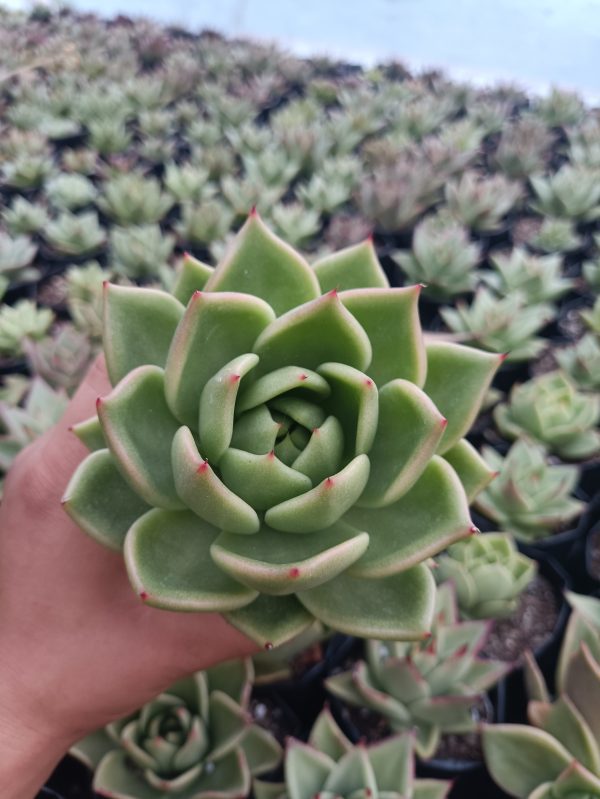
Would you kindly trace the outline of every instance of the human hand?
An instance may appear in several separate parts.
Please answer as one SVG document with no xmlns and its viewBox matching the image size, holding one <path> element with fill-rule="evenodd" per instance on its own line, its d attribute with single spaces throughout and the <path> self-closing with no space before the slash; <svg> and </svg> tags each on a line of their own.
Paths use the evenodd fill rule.
<svg viewBox="0 0 600 799">
<path fill-rule="evenodd" d="M 217 614 L 183 614 L 154 609 L 143 604 L 130 587 L 122 557 L 89 539 L 62 510 L 61 498 L 74 469 L 87 453 L 69 427 L 93 414 L 96 398 L 111 391 L 103 359 L 98 359 L 75 396 L 60 423 L 20 453 L 6 480 L 0 514 L 0 784 L 2 799 L 27 799 L 35 793 L 55 763 L 72 743 L 94 730 L 139 708 L 178 678 L 209 665 L 253 652 L 257 647 Z"/>
</svg>

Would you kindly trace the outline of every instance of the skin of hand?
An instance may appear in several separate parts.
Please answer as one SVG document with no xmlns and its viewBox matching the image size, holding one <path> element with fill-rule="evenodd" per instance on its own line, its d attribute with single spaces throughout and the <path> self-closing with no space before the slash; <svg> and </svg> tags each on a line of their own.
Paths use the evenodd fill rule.
<svg viewBox="0 0 600 799">
<path fill-rule="evenodd" d="M 62 421 L 18 455 L 6 479 L 0 513 L 0 784 L 2 799 L 31 799 L 69 746 L 90 732 L 139 708 L 182 676 L 224 660 L 251 654 L 257 647 L 217 614 L 190 614 L 169 612 L 145 606 L 130 588 L 122 557 L 93 541 L 71 521 L 61 506 L 61 499 L 72 472 L 88 451 L 70 430 L 70 426 L 93 415 L 97 398 L 111 391 L 103 360 L 99 357 L 69 405 Z"/>
</svg>

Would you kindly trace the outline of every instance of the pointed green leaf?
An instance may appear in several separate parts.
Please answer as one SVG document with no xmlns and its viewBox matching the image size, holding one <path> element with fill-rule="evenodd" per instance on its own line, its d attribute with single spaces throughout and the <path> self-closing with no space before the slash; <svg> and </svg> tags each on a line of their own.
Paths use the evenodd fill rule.
<svg viewBox="0 0 600 799">
<path fill-rule="evenodd" d="M 95 451 L 106 447 L 106 442 L 103 434 L 101 425 L 97 415 L 94 416 L 77 424 L 73 425 L 72 431 L 79 439 L 90 451 Z"/>
<path fill-rule="evenodd" d="M 383 741 L 369 747 L 366 751 L 376 777 L 376 781 L 379 792 L 384 791 L 396 791 L 402 796 L 412 796 L 412 791 L 414 766 L 413 761 L 413 740 L 410 734 L 405 733 L 400 735 L 391 736 Z"/>
<path fill-rule="evenodd" d="M 272 507 L 265 513 L 265 521 L 272 528 L 286 532 L 299 533 L 311 533 L 333 525 L 349 508 L 353 506 L 363 491 L 369 477 L 369 458 L 365 455 L 358 455 L 344 469 L 322 481 L 319 485 L 307 492 Z"/>
<path fill-rule="evenodd" d="M 285 760 L 285 773 L 287 792 L 289 799 L 313 799 L 321 790 L 335 765 L 334 761 L 325 754 L 293 739 L 288 744 Z"/>
<path fill-rule="evenodd" d="M 136 367 L 148 364 L 164 367 L 171 342 L 176 328 L 185 311 L 183 305 L 168 293 L 153 289 L 119 286 L 105 282 L 104 301 L 104 328 L 103 343 L 108 373 L 112 384 L 118 383 L 122 378 Z"/>
<path fill-rule="evenodd" d="M 317 297 L 320 293 L 317 279 L 307 262 L 287 244 L 272 233 L 264 224 L 255 211 L 247 219 L 224 258 L 218 265 L 206 285 L 206 290 L 212 292 L 236 291 L 254 295 L 263 299 L 272 307 L 278 316 L 294 307 Z"/>
<path fill-rule="evenodd" d="M 186 252 L 178 272 L 176 280 L 172 290 L 174 297 L 185 306 L 196 291 L 200 291 L 204 289 L 206 283 L 214 271 L 212 267 L 202 262 Z"/>
<path fill-rule="evenodd" d="M 126 533 L 135 520 L 151 509 L 130 487 L 121 475 L 110 452 L 105 448 L 91 454 L 79 464 L 68 485 L 63 500 L 63 505 L 71 518 L 86 532 L 101 544 L 117 551 L 122 549 Z"/>
<path fill-rule="evenodd" d="M 328 396 L 330 390 L 326 381 L 314 371 L 294 366 L 287 366 L 275 370 L 259 378 L 248 387 L 242 391 L 236 404 L 236 413 L 241 413 L 254 408 L 286 393 L 293 390 L 299 390 L 313 393 L 318 397 Z"/>
<path fill-rule="evenodd" d="M 258 336 L 274 318 L 273 310 L 259 298 L 237 293 L 218 293 L 196 292 L 192 297 L 182 319 L 175 332 L 165 365 L 167 402 L 175 416 L 183 423 L 195 429 L 198 422 L 199 404 L 203 388 L 213 375 L 233 359 L 245 353 L 251 352 Z"/>
<path fill-rule="evenodd" d="M 211 548 L 211 556 L 221 569 L 243 584 L 262 592 L 277 596 L 290 594 L 302 589 L 318 585 L 343 571 L 364 553 L 368 545 L 368 536 L 341 522 L 312 535 L 300 536 L 289 536 L 264 526 L 256 536 L 241 536 L 229 533 L 222 533 Z"/>
<path fill-rule="evenodd" d="M 331 292 L 312 301 L 293 309 L 271 323 L 259 336 L 253 348 L 260 358 L 259 371 L 265 373 L 284 366 L 301 364 L 302 368 L 315 369 L 321 364 L 330 361 L 344 363 L 364 371 L 370 363 L 372 352 L 370 342 L 363 328 L 343 305 L 336 293 Z"/>
<path fill-rule="evenodd" d="M 328 476 L 336 472 L 341 468 L 344 445 L 344 437 L 341 425 L 334 416 L 329 416 L 322 425 L 314 429 L 306 446 L 292 464 L 293 469 L 310 478 L 311 486 L 318 484 Z"/>
<path fill-rule="evenodd" d="M 447 781 L 432 779 L 418 779 L 414 781 L 412 799 L 446 799 L 447 796 L 453 785 L 452 781 Z"/>
<path fill-rule="evenodd" d="M 310 400 L 288 394 L 287 395 L 270 401 L 268 406 L 272 409 L 287 416 L 298 424 L 303 426 L 308 430 L 312 430 L 322 425 L 326 417 L 325 411 L 318 405 L 315 404 Z"/>
<path fill-rule="evenodd" d="M 450 464 L 458 475 L 465 490 L 469 504 L 493 480 L 497 473 L 490 469 L 476 449 L 465 439 L 461 439 L 444 453 L 444 457 Z"/>
<path fill-rule="evenodd" d="M 255 592 L 236 582 L 216 568 L 209 555 L 210 547 L 219 534 L 218 530 L 188 511 L 167 511 L 155 509 L 145 514 L 131 527 L 125 542 L 124 557 L 130 580 L 135 590 L 148 604 L 172 610 L 195 611 L 223 611 L 237 609 L 251 602 L 257 596 Z"/>
<path fill-rule="evenodd" d="M 387 288 L 389 283 L 379 261 L 371 238 L 360 243 L 346 248 L 326 256 L 313 263 L 312 267 L 318 279 L 323 294 L 331 290 L 344 290 L 366 288 Z"/>
<path fill-rule="evenodd" d="M 255 779 L 253 782 L 253 791 L 255 799 L 287 799 L 286 785 L 283 783 L 276 783 Z"/>
<path fill-rule="evenodd" d="M 69 754 L 76 758 L 90 769 L 94 771 L 105 755 L 109 752 L 117 748 L 117 744 L 107 733 L 103 728 L 90 734 L 83 739 L 74 744 L 69 751 Z"/>
<path fill-rule="evenodd" d="M 291 640 L 308 628 L 311 624 L 315 623 L 313 618 L 293 595 L 279 596 L 270 596 L 262 593 L 251 603 L 240 609 L 225 614 L 228 621 L 235 627 L 259 645 L 269 651 Z"/>
<path fill-rule="evenodd" d="M 263 455 L 258 455 L 231 448 L 223 455 L 219 465 L 223 482 L 232 491 L 257 510 L 265 510 L 281 502 L 310 490 L 312 486 L 311 480 L 305 475 L 287 466 L 278 459 L 273 452 Z"/>
<path fill-rule="evenodd" d="M 174 436 L 171 456 L 175 485 L 178 495 L 189 508 L 202 519 L 219 528 L 242 534 L 253 534 L 259 530 L 260 524 L 256 511 L 241 498 L 227 487 L 217 475 L 208 462 L 200 456 L 191 431 L 186 427 L 181 427 Z"/>
<path fill-rule="evenodd" d="M 254 678 L 254 670 L 251 658 L 235 659 L 206 669 L 205 673 L 210 687 L 209 691 L 218 690 L 227 694 L 239 704 L 245 707 L 247 706 L 252 688 L 252 682 Z"/>
<path fill-rule="evenodd" d="M 248 727 L 246 732 L 242 740 L 241 745 L 246 757 L 250 771 L 253 776 L 267 773 L 277 767 L 281 761 L 282 757 L 282 751 L 280 746 L 276 739 L 266 730 L 255 724 Z"/>
<path fill-rule="evenodd" d="M 435 599 L 435 582 L 429 569 L 421 564 L 405 572 L 381 579 L 363 579 L 351 577 L 347 572 L 311 590 L 300 592 L 298 598 L 316 618 L 336 630 L 360 637 L 371 637 L 389 640 L 420 640 L 430 628 Z"/>
<path fill-rule="evenodd" d="M 600 741 L 600 665 L 591 654 L 587 644 L 582 643 L 580 649 L 570 660 L 565 673 L 563 689 L 565 693 L 569 698 L 588 724 L 596 741 Z"/>
<path fill-rule="evenodd" d="M 398 379 L 386 384 L 379 392 L 379 417 L 376 435 L 370 451 L 371 471 L 366 488 L 358 503 L 362 506 L 379 507 L 392 504 L 405 494 L 419 478 L 434 453 L 444 433 L 446 421 L 437 408 L 425 393 L 415 385 L 405 380 Z"/>
<path fill-rule="evenodd" d="M 209 711 L 211 738 L 211 749 L 206 758 L 210 761 L 217 761 L 229 752 L 240 743 L 246 733 L 249 723 L 247 713 L 232 697 L 218 690 L 212 690 L 209 697 Z"/>
<path fill-rule="evenodd" d="M 169 509 L 182 508 L 182 503 L 176 492 L 170 461 L 171 444 L 179 426 L 166 404 L 164 392 L 164 371 L 156 366 L 141 366 L 129 373 L 113 390 L 109 395 L 97 402 L 97 410 L 106 441 L 120 471 L 128 483 L 148 504 Z"/>
<path fill-rule="evenodd" d="M 447 420 L 448 424 L 437 451 L 441 454 L 445 453 L 467 433 L 476 417 L 495 373 L 502 362 L 504 357 L 457 344 L 440 341 L 429 341 L 426 346 L 427 354 L 427 377 L 424 390 Z"/>
<path fill-rule="evenodd" d="M 536 702 L 530 702 L 528 706 L 528 714 L 533 724 L 542 728 L 557 739 L 570 753 L 574 757 L 587 768 L 596 773 L 600 772 L 600 754 L 597 742 L 592 731 L 583 716 L 567 695 L 561 695 L 551 704 Z"/>
<path fill-rule="evenodd" d="M 358 746 L 351 749 L 339 760 L 329 775 L 324 785 L 324 790 L 329 791 L 339 796 L 346 796 L 359 789 L 365 789 L 367 797 L 376 795 L 377 789 L 375 775 L 367 754 L 366 747 Z"/>
<path fill-rule="evenodd" d="M 204 459 L 214 464 L 218 463 L 221 457 L 230 445 L 233 432 L 235 405 L 241 380 L 255 367 L 259 359 L 255 354 L 249 353 L 235 358 L 219 370 L 205 385 L 200 398 L 199 429 L 200 450 Z"/>
<path fill-rule="evenodd" d="M 326 754 L 336 761 L 353 746 L 350 741 L 344 734 L 337 724 L 327 705 L 319 714 L 311 730 L 308 741 L 309 745 Z"/>
<path fill-rule="evenodd" d="M 359 289 L 341 292 L 340 299 L 365 330 L 371 343 L 373 354 L 368 373 L 379 387 L 396 378 L 406 379 L 420 387 L 424 384 L 427 368 L 425 349 L 418 310 L 419 286 L 411 286 L 406 288 L 370 289 Z"/>
<path fill-rule="evenodd" d="M 573 761 L 570 765 L 556 780 L 553 787 L 553 795 L 560 799 L 589 799 L 600 796 L 600 779 L 596 774 L 592 773 L 585 768 L 580 763 Z"/>
<path fill-rule="evenodd" d="M 244 413 L 235 420 L 232 433 L 231 447 L 256 454 L 266 454 L 274 449 L 280 426 L 272 417 L 267 406 L 261 405 Z"/>
</svg>

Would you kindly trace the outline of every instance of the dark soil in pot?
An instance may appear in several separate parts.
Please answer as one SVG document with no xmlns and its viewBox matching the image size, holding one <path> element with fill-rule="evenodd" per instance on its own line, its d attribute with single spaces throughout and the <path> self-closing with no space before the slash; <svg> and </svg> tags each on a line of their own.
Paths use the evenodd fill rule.
<svg viewBox="0 0 600 799">
<path fill-rule="evenodd" d="M 277 692 L 270 692 L 263 688 L 254 690 L 250 703 L 250 714 L 254 723 L 269 731 L 279 742 L 284 747 L 286 738 L 290 736 L 301 738 L 304 732 L 304 725 L 285 701 Z"/>
<path fill-rule="evenodd" d="M 98 796 L 92 789 L 93 773 L 83 764 L 71 756 L 66 756 L 58 765 L 45 786 L 59 795 L 60 799 L 94 799 Z M 51 794 L 46 794 L 42 793 L 40 799 L 53 796 Z"/>
</svg>

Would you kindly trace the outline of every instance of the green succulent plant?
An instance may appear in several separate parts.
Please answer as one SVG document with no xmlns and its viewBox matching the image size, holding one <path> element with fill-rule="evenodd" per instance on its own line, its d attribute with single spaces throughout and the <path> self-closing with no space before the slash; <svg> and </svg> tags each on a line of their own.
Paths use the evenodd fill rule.
<svg viewBox="0 0 600 799">
<path fill-rule="evenodd" d="M 229 230 L 233 216 L 231 211 L 220 199 L 211 199 L 198 204 L 188 202 L 182 203 L 182 219 L 174 226 L 182 241 L 189 245 L 202 246 L 209 245 L 213 242 L 223 239 Z"/>
<path fill-rule="evenodd" d="M 199 166 L 195 166 L 189 163 L 181 165 L 170 163 L 165 168 L 164 184 L 166 188 L 178 203 L 190 202 L 199 203 L 212 197 L 215 192 L 215 186 L 209 182 L 209 171 Z"/>
<path fill-rule="evenodd" d="M 483 455 L 487 462 L 498 474 L 495 480 L 476 497 L 475 505 L 478 510 L 498 525 L 500 529 L 512 533 L 517 539 L 528 542 L 546 538 L 576 519 L 586 507 L 583 502 L 574 498 L 572 493 L 578 481 L 579 473 L 576 466 L 549 463 L 544 448 L 522 438 L 512 445 L 507 455 L 503 457 L 491 448 L 484 448 Z"/>
<path fill-rule="evenodd" d="M 585 335 L 574 344 L 568 347 L 557 349 L 554 354 L 560 367 L 569 377 L 578 389 L 594 391 L 600 389 L 600 343 L 594 334 L 590 333 Z"/>
<path fill-rule="evenodd" d="M 0 231 L 0 275 L 10 282 L 18 279 L 22 280 L 35 279 L 38 275 L 38 270 L 30 267 L 37 253 L 37 247 L 28 236 L 22 235 L 14 237 Z"/>
<path fill-rule="evenodd" d="M 13 201 L 10 207 L 5 208 L 2 212 L 2 218 L 8 230 L 13 236 L 30 235 L 41 231 L 46 225 L 48 221 L 48 215 L 46 209 L 42 206 L 31 202 L 20 196 L 16 196 Z"/>
<path fill-rule="evenodd" d="M 110 265 L 115 274 L 119 274 L 132 279 L 155 277 L 160 275 L 161 270 L 165 269 L 173 251 L 176 238 L 172 235 L 163 235 L 159 224 L 148 224 L 123 228 L 113 227 L 110 233 Z"/>
<path fill-rule="evenodd" d="M 468 619 L 493 619 L 509 617 L 517 608 L 521 594 L 536 575 L 537 563 L 519 552 L 510 533 L 493 532 L 475 536 L 452 545 L 447 552 L 437 558 L 437 567 L 434 573 L 438 582 L 451 581 L 454 586 L 461 617 Z"/>
<path fill-rule="evenodd" d="M 245 219 L 250 209 L 255 207 L 261 213 L 267 213 L 281 198 L 286 187 L 278 186 L 272 186 L 268 188 L 259 182 L 252 181 L 246 177 L 236 178 L 231 175 L 224 175 L 221 180 L 221 188 L 223 196 L 233 211 L 237 220 Z"/>
<path fill-rule="evenodd" d="M 532 116 L 528 116 L 508 123 L 502 132 L 495 156 L 495 160 L 503 172 L 509 177 L 515 179 L 525 179 L 544 170 L 550 148 L 553 142 L 554 138 L 543 121 Z"/>
<path fill-rule="evenodd" d="M 522 196 L 522 189 L 519 183 L 511 181 L 499 174 L 486 178 L 478 177 L 474 171 L 465 171 L 459 180 L 447 182 L 445 192 L 448 209 L 462 224 L 476 231 L 492 231 L 500 227 L 506 214 L 513 209 Z"/>
<path fill-rule="evenodd" d="M 252 776 L 272 771 L 281 761 L 280 746 L 270 733 L 249 721 L 248 706 L 253 671 L 251 660 L 229 662 L 197 673 L 176 683 L 137 712 L 85 738 L 71 749 L 71 753 L 94 771 L 93 790 L 116 799 L 164 799 L 171 796 L 183 799 L 208 799 L 217 795 L 226 799 L 239 799 L 250 794 Z"/>
<path fill-rule="evenodd" d="M 357 159 L 349 157 L 340 157 L 326 161 L 319 173 L 313 174 L 309 181 L 298 186 L 296 192 L 299 199 L 309 207 L 321 213 L 331 213 L 349 200 L 358 180 L 359 166 Z"/>
<path fill-rule="evenodd" d="M 289 204 L 277 204 L 271 210 L 269 215 L 274 231 L 293 247 L 304 246 L 317 234 L 321 227 L 320 216 L 316 210 L 307 208 L 302 203 L 291 203 Z"/>
<path fill-rule="evenodd" d="M 51 158 L 46 155 L 20 155 L 13 160 L 2 164 L 2 174 L 3 180 L 7 185 L 17 189 L 26 190 L 39 188 L 48 178 L 54 172 L 54 164 Z"/>
<path fill-rule="evenodd" d="M 534 113 L 549 125 L 555 127 L 572 125 L 576 124 L 581 120 L 585 113 L 585 106 L 581 98 L 577 93 L 553 88 L 547 97 L 539 99 L 535 106 Z"/>
<path fill-rule="evenodd" d="M 581 316 L 587 326 L 596 336 L 600 336 L 600 297 L 597 298 L 593 307 L 589 310 L 581 312 Z"/>
<path fill-rule="evenodd" d="M 314 272 L 301 256 L 267 230 L 253 213 L 216 270 L 184 262 L 183 276 L 196 269 L 198 289 L 189 300 L 190 283 L 181 277 L 172 296 L 154 290 L 106 286 L 104 349 L 114 390 L 98 402 L 98 420 L 90 422 L 109 447 L 89 456 L 74 475 L 65 495 L 65 508 L 86 532 L 113 549 L 122 549 L 135 591 L 152 605 L 181 610 L 225 612 L 229 620 L 260 643 L 281 644 L 317 619 L 334 629 L 383 638 L 420 638 L 428 626 L 433 606 L 434 583 L 423 561 L 470 531 L 466 492 L 448 460 L 458 448 L 464 455 L 457 468 L 469 484 L 489 471 L 474 450 L 465 453 L 460 440 L 473 420 L 500 361 L 499 357 L 441 341 L 424 346 L 417 314 L 417 288 L 390 289 L 371 245 L 343 250 Z M 340 288 L 321 295 L 319 273 Z"/>
<path fill-rule="evenodd" d="M 74 211 L 86 206 L 93 202 L 97 195 L 97 191 L 93 183 L 88 179 L 82 175 L 76 174 L 62 174 L 47 183 L 46 191 L 51 204 L 57 209 L 64 210 Z"/>
<path fill-rule="evenodd" d="M 375 799 L 445 799 L 452 782 L 432 779 L 414 779 L 413 738 L 406 733 L 389 737 L 383 742 L 368 746 L 362 744 L 352 745 L 337 724 L 329 711 L 325 709 L 317 717 L 306 744 L 292 738 L 288 741 L 284 764 L 284 784 L 254 780 L 254 794 L 257 799 L 312 799 L 315 795 L 324 796 L 334 795 L 344 799 L 353 796 L 369 796 Z"/>
<path fill-rule="evenodd" d="M 516 247 L 509 253 L 498 253 L 490 255 L 490 259 L 495 271 L 481 272 L 481 278 L 502 296 L 519 291 L 529 304 L 533 305 L 557 299 L 572 288 L 574 281 L 563 277 L 561 273 L 562 267 L 562 258 L 558 255 L 537 256 L 529 253 L 522 247 Z"/>
<path fill-rule="evenodd" d="M 0 308 L 0 353 L 13 357 L 23 354 L 23 343 L 26 338 L 39 339 L 46 334 L 54 319 L 54 314 L 50 309 L 40 308 L 30 300 L 22 299 L 13 305 L 3 304 Z"/>
<path fill-rule="evenodd" d="M 89 366 L 94 353 L 91 343 L 87 336 L 67 322 L 55 328 L 50 335 L 38 340 L 26 339 L 23 344 L 23 348 L 28 360 L 32 373 L 40 376 L 51 386 L 55 388 L 63 388 L 71 393 L 78 387 Z"/>
<path fill-rule="evenodd" d="M 90 145 L 99 153 L 104 156 L 122 152 L 128 148 L 132 139 L 132 134 L 127 128 L 124 120 L 118 116 L 107 115 L 107 116 L 89 121 L 87 125 L 90 137 Z"/>
<path fill-rule="evenodd" d="M 326 678 L 326 687 L 334 695 L 348 703 L 373 710 L 388 720 L 393 732 L 415 730 L 415 748 L 418 755 L 427 759 L 434 755 L 443 734 L 472 732 L 478 724 L 473 709 L 483 693 L 494 685 L 510 668 L 510 664 L 477 657 L 489 632 L 489 623 L 478 621 L 459 622 L 454 588 L 448 583 L 438 587 L 431 637 L 420 643 L 386 642 L 371 640 L 366 642 L 366 661 L 358 661 L 352 670 Z"/>
<path fill-rule="evenodd" d="M 477 276 L 475 268 L 480 259 L 480 247 L 469 241 L 468 234 L 464 227 L 443 213 L 425 217 L 416 227 L 413 236 L 412 251 L 396 253 L 395 258 L 411 282 L 425 284 L 428 294 L 438 298 L 446 298 L 453 295 L 469 291 L 474 287 Z"/>
<path fill-rule="evenodd" d="M 511 392 L 509 402 L 498 405 L 494 411 L 494 419 L 501 433 L 512 440 L 527 435 L 544 446 L 550 451 L 567 460 L 582 460 L 600 452 L 600 431 L 595 429 L 600 418 L 600 397 L 581 394 L 562 371 L 552 371 L 530 380 L 523 384 L 514 386 Z"/>
<path fill-rule="evenodd" d="M 106 239 L 106 234 L 99 222 L 97 214 L 92 211 L 79 214 L 75 214 L 64 210 L 58 217 L 47 224 L 44 233 L 45 238 L 55 251 L 67 256 L 79 257 L 94 254 L 104 246 Z"/>
<path fill-rule="evenodd" d="M 550 217 L 587 222 L 597 219 L 600 215 L 600 183 L 597 170 L 591 170 L 586 167 L 565 164 L 555 173 L 547 177 L 537 176 L 531 176 L 530 181 L 537 198 L 532 207 L 539 212 Z"/>
<path fill-rule="evenodd" d="M 267 188 L 272 187 L 281 188 L 282 195 L 286 188 L 296 176 L 300 169 L 300 162 L 291 158 L 284 150 L 271 147 L 253 154 L 242 154 L 242 160 L 245 173 L 250 182 L 263 185 Z"/>
<path fill-rule="evenodd" d="M 593 117 L 588 117 L 582 123 L 567 130 L 567 134 L 569 141 L 569 147 L 568 154 L 570 162 L 577 165 L 584 166 L 595 169 L 600 168 L 600 124 L 597 118 Z"/>
<path fill-rule="evenodd" d="M 596 291 L 600 291 L 600 258 L 597 257 L 593 260 L 584 262 L 582 266 L 582 272 L 584 279 L 589 286 Z"/>
<path fill-rule="evenodd" d="M 62 154 L 62 166 L 69 172 L 89 176 L 95 174 L 98 166 L 97 160 L 98 154 L 94 149 L 82 148 L 77 149 L 67 149 Z"/>
<path fill-rule="evenodd" d="M 506 353 L 508 362 L 516 362 L 526 360 L 536 357 L 545 345 L 544 339 L 534 335 L 553 318 L 553 307 L 547 304 L 526 305 L 524 296 L 518 291 L 503 297 L 498 297 L 482 285 L 476 292 L 471 304 L 467 305 L 464 301 L 457 301 L 455 307 L 444 307 L 440 312 L 445 323 L 452 332 L 460 335 L 463 340 L 488 350 Z"/>
<path fill-rule="evenodd" d="M 173 200 L 168 193 L 162 191 L 159 181 L 155 178 L 147 178 L 140 174 L 134 173 L 124 173 L 114 177 L 105 184 L 103 193 L 97 200 L 98 207 L 108 216 L 123 227 L 135 225 L 154 224 L 160 222 L 173 205 Z"/>
<path fill-rule="evenodd" d="M 568 252 L 575 250 L 581 246 L 582 241 L 580 236 L 576 232 L 574 224 L 571 220 L 548 217 L 546 217 L 538 231 L 529 239 L 528 243 L 539 251 L 551 254 L 553 253 Z"/>
<path fill-rule="evenodd" d="M 67 306 L 71 317 L 76 327 L 87 335 L 94 341 L 98 341 L 102 337 L 103 321 L 103 283 L 111 277 L 111 273 L 106 271 L 95 261 L 91 261 L 79 266 L 71 267 L 66 274 L 67 298 Z"/>
</svg>

